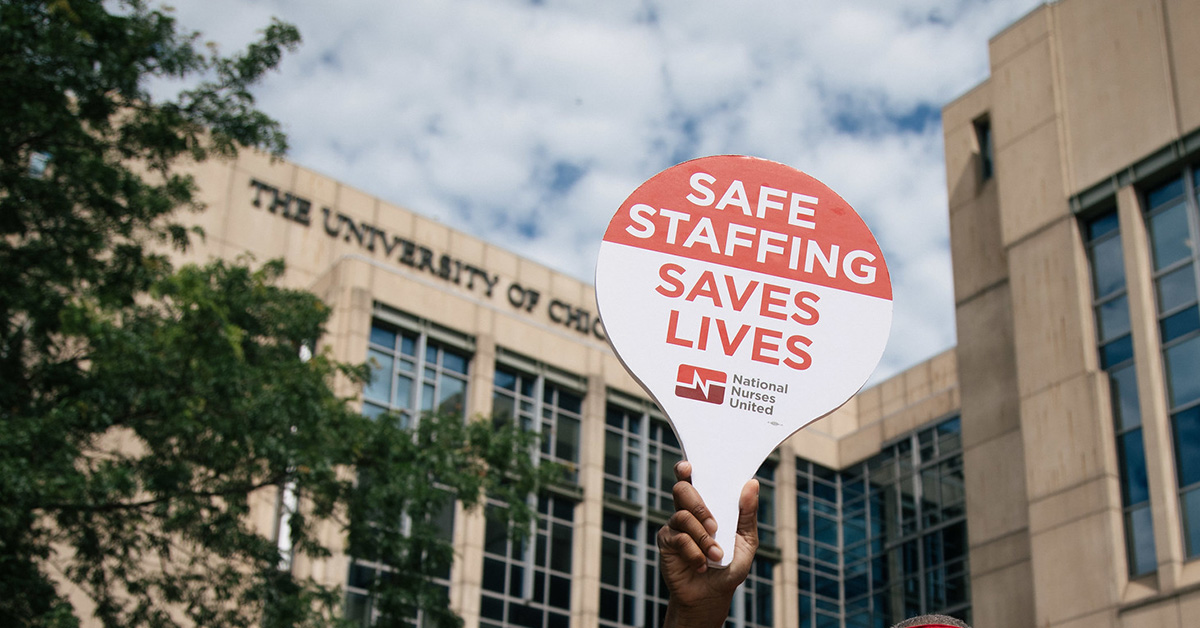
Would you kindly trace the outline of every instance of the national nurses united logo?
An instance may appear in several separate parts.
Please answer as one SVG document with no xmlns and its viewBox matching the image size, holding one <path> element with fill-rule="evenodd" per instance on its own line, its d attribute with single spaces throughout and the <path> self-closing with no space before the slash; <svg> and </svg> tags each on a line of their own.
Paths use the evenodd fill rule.
<svg viewBox="0 0 1200 628">
<path fill-rule="evenodd" d="M 678 371 L 675 392 L 676 396 L 719 405 L 724 402 L 727 379 L 725 372 L 684 364 L 680 364 Z"/>
</svg>

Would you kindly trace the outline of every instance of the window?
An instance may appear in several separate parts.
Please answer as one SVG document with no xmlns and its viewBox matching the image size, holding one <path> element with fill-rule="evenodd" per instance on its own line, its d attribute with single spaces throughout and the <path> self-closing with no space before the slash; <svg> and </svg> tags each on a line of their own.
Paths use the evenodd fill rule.
<svg viewBox="0 0 1200 628">
<path fill-rule="evenodd" d="M 1100 364 L 1108 376 L 1120 472 L 1127 561 L 1130 575 L 1139 576 L 1156 570 L 1155 545 L 1152 525 L 1140 410 L 1121 239 L 1117 211 L 1110 209 L 1086 221 L 1084 225 L 1085 244 L 1089 261 Z"/>
<path fill-rule="evenodd" d="M 771 547 L 777 547 L 776 530 L 776 495 L 775 472 L 777 464 L 774 460 L 767 459 L 760 467 L 755 475 L 760 484 L 758 513 L 757 514 L 760 546 Z"/>
<path fill-rule="evenodd" d="M 989 180 L 994 177 L 994 144 L 990 120 L 987 116 L 974 120 L 974 128 L 979 151 L 980 179 L 981 183 Z"/>
<path fill-rule="evenodd" d="M 947 614 L 969 621 L 970 606 L 968 557 L 959 419 L 953 418 L 906 436 L 867 461 L 837 472 L 797 458 L 797 512 L 800 626 L 804 628 L 864 628 L 891 625 L 907 617 L 929 613 Z"/>
<path fill-rule="evenodd" d="M 570 498 L 546 493 L 537 497 L 538 517 L 536 535 L 524 541 L 511 539 L 507 525 L 490 517 L 487 524 L 483 564 L 483 587 L 480 625 L 484 628 L 506 628 L 514 625 L 529 628 L 567 628 L 571 598 L 572 549 L 575 501 Z M 501 349 L 495 368 L 493 380 L 493 421 L 513 422 L 525 429 L 539 432 L 543 437 L 539 459 L 564 465 L 567 470 L 566 478 L 574 483 L 578 478 L 581 414 L 586 383 L 583 379 L 525 359 Z M 488 509 L 501 508 L 502 504 L 492 503 Z"/>
<path fill-rule="evenodd" d="M 803 459 L 796 459 L 797 514 L 797 544 L 800 628 L 827 627 L 839 627 L 842 610 L 839 511 L 839 473 Z"/>
<path fill-rule="evenodd" d="M 1200 309 L 1197 298 L 1200 268 L 1200 251 L 1196 245 L 1198 232 L 1197 189 L 1200 185 L 1200 171 L 1190 167 L 1185 174 L 1149 190 L 1145 197 L 1146 219 L 1150 239 L 1159 331 L 1167 386 L 1166 395 L 1170 414 L 1185 547 L 1188 558 L 1200 557 Z"/>
<path fill-rule="evenodd" d="M 516 626 L 527 628 L 568 628 L 571 593 L 572 550 L 575 502 L 554 495 L 538 497 L 538 524 L 534 535 L 524 540 L 512 540 L 507 526 L 496 517 L 488 517 L 484 551 L 480 627 L 485 628 L 505 628 Z M 489 504 L 489 509 L 502 508 L 501 504 Z"/>
<path fill-rule="evenodd" d="M 374 417 L 389 411 L 397 412 L 406 426 L 413 422 L 418 411 L 433 411 L 455 413 L 466 417 L 466 392 L 468 376 L 469 353 L 444 341 L 440 341 L 418 327 L 408 328 L 377 319 L 371 327 L 367 360 L 370 370 L 370 378 L 363 391 L 363 413 Z"/>
<path fill-rule="evenodd" d="M 362 626 L 371 626 L 378 616 L 371 590 L 381 579 L 385 580 L 392 577 L 393 569 L 384 563 L 377 561 L 354 558 L 351 563 L 346 586 L 344 616 Z M 441 538 L 447 542 L 451 541 L 454 522 L 454 505 L 449 503 L 434 522 Z M 440 573 L 435 574 L 434 581 L 439 591 L 444 595 L 447 606 L 449 602 L 449 586 L 450 571 L 448 567 Z M 411 621 L 406 622 L 409 626 L 425 628 L 427 624 L 419 612 Z"/>
<path fill-rule="evenodd" d="M 626 398 L 611 392 L 606 414 L 605 466 L 605 494 L 639 505 L 669 513 L 674 511 L 672 489 L 675 483 L 674 465 L 683 458 L 682 449 L 671 427 L 652 404 Z"/>
<path fill-rule="evenodd" d="M 378 305 L 369 336 L 367 361 L 370 369 L 370 377 L 363 390 L 363 414 L 376 418 L 393 411 L 406 428 L 419 419 L 419 413 L 430 411 L 448 412 L 466 417 L 467 382 L 471 351 L 469 339 Z M 344 613 L 346 617 L 366 627 L 373 624 L 378 615 L 371 594 L 372 585 L 380 578 L 387 578 L 391 570 L 384 562 L 357 557 L 352 559 L 347 578 Z M 452 504 L 435 522 L 446 540 L 452 538 L 454 520 Z M 448 593 L 449 570 L 434 579 Z M 423 619 L 419 614 L 411 620 L 414 626 L 422 625 Z"/>
<path fill-rule="evenodd" d="M 533 364 L 523 365 L 526 370 L 504 363 L 498 363 L 495 370 L 493 390 L 493 417 L 496 422 L 517 421 L 523 429 L 539 431 L 543 436 L 541 455 L 542 459 L 562 464 L 567 468 L 566 478 L 577 482 L 578 472 L 581 418 L 584 384 L 582 380 Z"/>
<path fill-rule="evenodd" d="M 669 594 L 659 572 L 656 536 L 661 523 L 649 523 L 643 518 L 607 511 L 603 515 L 600 584 L 600 625 L 606 628 L 619 628 L 625 626 L 637 626 L 647 628 L 660 628 L 665 615 Z"/>
<path fill-rule="evenodd" d="M 773 603 L 774 581 L 773 574 L 775 562 L 760 555 L 755 558 L 745 581 L 740 585 L 732 603 L 729 616 L 725 624 L 725 628 L 772 628 L 774 624 Z"/>
<path fill-rule="evenodd" d="M 776 543 L 775 492 L 775 469 L 778 463 L 768 458 L 754 474 L 760 485 L 760 494 L 758 516 L 760 547 L 747 577 L 735 595 L 725 628 L 770 628 L 773 624 L 774 587 L 775 547 Z"/>
</svg>

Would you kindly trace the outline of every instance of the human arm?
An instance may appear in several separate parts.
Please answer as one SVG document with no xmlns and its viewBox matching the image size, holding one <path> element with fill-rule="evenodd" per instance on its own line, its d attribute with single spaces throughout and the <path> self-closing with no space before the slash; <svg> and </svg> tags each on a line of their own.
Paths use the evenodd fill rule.
<svg viewBox="0 0 1200 628">
<path fill-rule="evenodd" d="M 710 568 L 706 559 L 719 560 L 727 549 L 718 547 L 713 537 L 717 523 L 690 482 L 691 464 L 685 460 L 676 465 L 675 472 L 678 480 L 673 489 L 675 512 L 658 534 L 657 541 L 660 552 L 660 570 L 670 592 L 665 628 L 716 628 L 724 624 L 735 591 L 748 574 L 758 543 L 757 529 L 758 481 L 751 479 L 743 488 L 739 501 L 739 515 L 733 560 L 727 568 Z"/>
</svg>

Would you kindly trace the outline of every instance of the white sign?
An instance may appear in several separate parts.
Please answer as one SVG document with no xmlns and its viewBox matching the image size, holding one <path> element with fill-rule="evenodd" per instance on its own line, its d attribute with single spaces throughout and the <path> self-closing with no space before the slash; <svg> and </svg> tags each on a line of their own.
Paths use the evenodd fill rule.
<svg viewBox="0 0 1200 628">
<path fill-rule="evenodd" d="M 746 156 L 712 156 L 685 162 L 661 172 L 640 186 L 622 205 L 610 223 L 600 249 L 595 279 L 598 307 L 608 338 L 621 361 L 667 414 L 693 467 L 693 483 L 718 521 L 717 541 L 726 552 L 720 567 L 732 561 L 740 490 L 777 445 L 807 424 L 837 409 L 862 387 L 880 360 L 890 328 L 892 309 L 891 283 L 880 248 L 862 220 L 841 197 L 812 177 L 783 164 Z"/>
</svg>

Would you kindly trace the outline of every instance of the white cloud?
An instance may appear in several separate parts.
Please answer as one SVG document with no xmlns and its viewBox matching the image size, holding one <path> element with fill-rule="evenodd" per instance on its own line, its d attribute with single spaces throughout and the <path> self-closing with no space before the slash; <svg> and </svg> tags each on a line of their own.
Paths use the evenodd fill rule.
<svg viewBox="0 0 1200 628">
<path fill-rule="evenodd" d="M 416 0 L 400 3 L 384 0 L 175 0 L 181 22 L 232 50 L 248 41 L 274 15 L 297 25 L 306 41 L 259 90 L 261 106 L 284 123 L 296 162 L 590 282 L 596 251 L 606 223 L 623 199 L 645 179 L 678 161 L 706 154 L 745 153 L 789 163 L 819 178 L 847 199 L 871 225 L 887 254 L 895 291 L 895 325 L 879 376 L 893 374 L 954 344 L 954 324 L 940 130 L 935 115 L 942 105 L 987 76 L 987 39 L 1037 4 L 1036 0 L 845 0 L 837 2 L 612 1 Z"/>
</svg>

